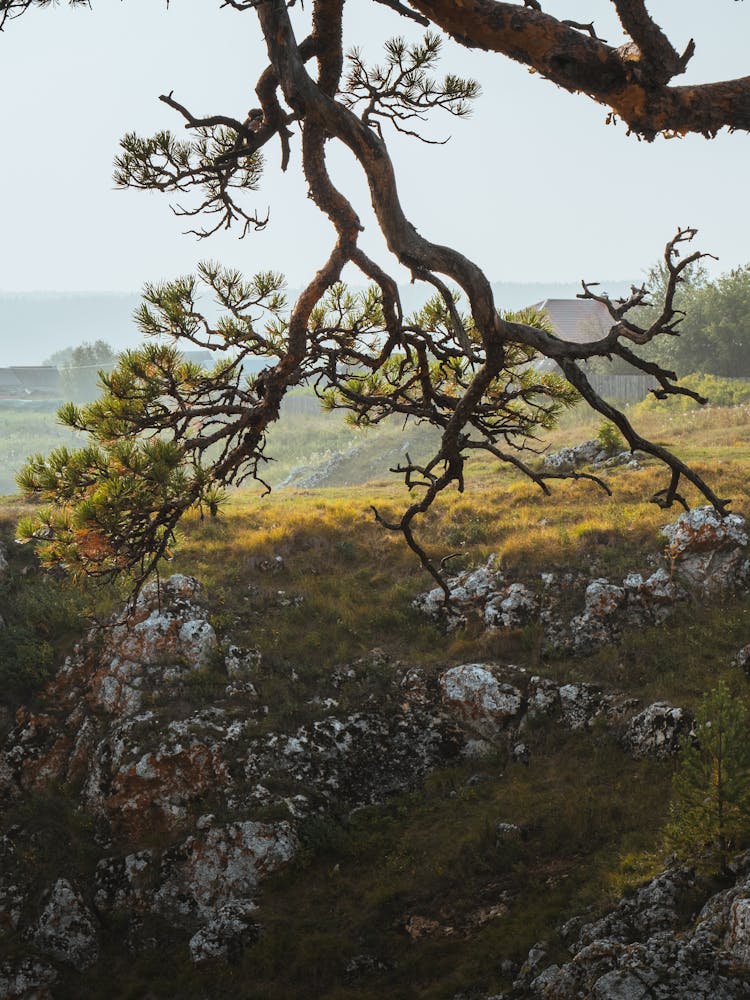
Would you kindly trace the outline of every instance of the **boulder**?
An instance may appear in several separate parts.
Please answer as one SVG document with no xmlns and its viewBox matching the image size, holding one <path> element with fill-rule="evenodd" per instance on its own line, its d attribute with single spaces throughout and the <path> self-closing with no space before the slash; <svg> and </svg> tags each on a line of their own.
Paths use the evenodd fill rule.
<svg viewBox="0 0 750 1000">
<path fill-rule="evenodd" d="M 616 908 L 596 922 L 584 925 L 571 949 L 573 960 L 563 965 L 547 964 L 543 949 L 535 945 L 514 985 L 513 1000 L 570 1000 L 576 996 L 596 1000 L 745 1000 L 750 994 L 750 982 L 746 973 L 747 916 L 744 904 L 749 898 L 745 875 L 741 875 L 736 887 L 712 895 L 695 920 L 691 916 L 697 894 L 701 889 L 690 869 L 675 869 L 663 873 L 639 889 L 633 896 L 622 899 Z"/>
<path fill-rule="evenodd" d="M 683 710 L 672 706 L 664 702 L 654 702 L 631 720 L 623 737 L 623 744 L 630 754 L 637 759 L 648 757 L 664 759 L 674 755 L 679 749 L 682 736 L 689 729 L 689 722 Z"/>
<path fill-rule="evenodd" d="M 725 940 L 725 946 L 734 959 L 745 968 L 750 970 L 750 898 L 743 897 L 734 900 L 729 911 L 729 923 Z"/>
<path fill-rule="evenodd" d="M 252 899 L 260 880 L 283 867 L 296 855 L 298 843 L 289 822 L 269 823 L 246 821 L 211 827 L 205 834 L 188 838 L 182 845 L 165 853 L 161 869 L 169 873 L 156 894 L 161 908 L 188 915 L 193 914 L 210 921 L 222 906 L 231 901 Z"/>
<path fill-rule="evenodd" d="M 585 594 L 585 611 L 588 615 L 598 618 L 605 618 L 615 613 L 622 605 L 626 597 L 626 592 L 624 588 L 611 584 L 607 579 L 599 578 L 594 580 L 587 586 Z"/>
<path fill-rule="evenodd" d="M 713 507 L 703 506 L 683 513 L 674 523 L 665 526 L 661 531 L 667 540 L 667 554 L 677 575 L 691 588 L 706 596 L 733 590 L 746 585 L 748 573 L 746 550 L 748 542 L 745 519 L 735 513 L 722 517 Z"/>
<path fill-rule="evenodd" d="M 559 697 L 563 724 L 574 731 L 588 726 L 598 712 L 601 702 L 601 693 L 599 689 L 587 684 L 567 684 L 559 687 Z"/>
<path fill-rule="evenodd" d="M 734 658 L 734 663 L 750 678 L 750 644 L 747 644 L 740 649 L 736 654 Z"/>
<path fill-rule="evenodd" d="M 55 969 L 34 959 L 25 959 L 17 963 L 9 962 L 0 962 L 0 996 L 5 1000 L 54 1000 L 50 987 L 58 981 L 59 975 Z"/>
<path fill-rule="evenodd" d="M 560 705 L 559 687 L 555 682 L 534 674 L 530 679 L 528 693 L 528 708 L 527 713 L 530 719 L 534 719 L 552 714 Z"/>
<path fill-rule="evenodd" d="M 466 664 L 448 669 L 442 674 L 439 680 L 443 701 L 449 709 L 461 719 L 481 732 L 494 733 L 519 716 L 523 706 L 523 697 L 519 689 L 511 685 L 499 682 L 483 664 Z"/>
<path fill-rule="evenodd" d="M 94 917 L 79 894 L 67 879 L 61 878 L 53 886 L 48 895 L 46 903 L 32 934 L 33 942 L 41 952 L 77 968 L 88 968 L 96 962 L 99 951 L 98 936 Z"/>
<path fill-rule="evenodd" d="M 523 583 L 514 583 L 490 598 L 485 604 L 484 619 L 487 624 L 492 627 L 515 628 L 521 627 L 531 621 L 536 612 L 536 600 L 532 592 Z"/>
<path fill-rule="evenodd" d="M 233 962 L 238 960 L 245 946 L 257 938 L 259 929 L 253 919 L 257 907 L 254 903 L 244 900 L 233 900 L 220 907 L 206 925 L 197 931 L 189 941 L 190 958 L 195 965 L 217 962 Z"/>
</svg>

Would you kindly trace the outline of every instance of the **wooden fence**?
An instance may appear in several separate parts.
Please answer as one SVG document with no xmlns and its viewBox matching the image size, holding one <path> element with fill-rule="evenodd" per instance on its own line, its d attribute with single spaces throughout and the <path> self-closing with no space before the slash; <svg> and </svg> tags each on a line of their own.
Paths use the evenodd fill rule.
<svg viewBox="0 0 750 1000">
<path fill-rule="evenodd" d="M 646 397 L 651 389 L 659 384 L 649 375 L 632 374 L 616 375 L 598 375 L 588 374 L 588 378 L 595 391 L 609 401 L 620 403 L 637 403 Z M 321 413 L 320 400 L 312 394 L 289 394 L 283 399 L 281 408 L 283 413 L 295 415 L 312 415 Z"/>
<path fill-rule="evenodd" d="M 621 375 L 587 375 L 588 379 L 595 391 L 609 401 L 615 401 L 619 403 L 636 403 L 646 398 L 650 390 L 658 385 L 655 379 L 649 375 L 631 374 Z"/>
</svg>

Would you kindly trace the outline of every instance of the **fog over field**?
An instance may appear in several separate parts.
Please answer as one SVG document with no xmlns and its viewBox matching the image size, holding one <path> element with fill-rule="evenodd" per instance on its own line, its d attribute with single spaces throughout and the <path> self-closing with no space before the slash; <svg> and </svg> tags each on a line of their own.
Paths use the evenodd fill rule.
<svg viewBox="0 0 750 1000">
<path fill-rule="evenodd" d="M 0 292 L 0 365 L 41 364 L 55 352 L 85 342 L 104 341 L 119 351 L 137 346 L 142 338 L 131 317 L 140 301 L 139 293 L 73 292 L 26 292 L 16 294 Z M 577 284 L 542 280 L 528 283 L 494 282 L 493 287 L 498 305 L 501 309 L 518 309 L 549 297 L 568 298 L 576 295 L 580 288 Z M 401 285 L 402 300 L 406 309 L 418 308 L 430 293 L 425 287 Z M 622 294 L 630 285 L 624 279 L 601 283 L 612 294 Z M 295 290 L 288 292 L 293 299 Z"/>
</svg>

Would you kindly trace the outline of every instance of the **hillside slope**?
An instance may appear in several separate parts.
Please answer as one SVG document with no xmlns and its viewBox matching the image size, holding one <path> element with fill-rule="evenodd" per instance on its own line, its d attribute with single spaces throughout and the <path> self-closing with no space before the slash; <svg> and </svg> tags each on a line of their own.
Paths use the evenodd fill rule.
<svg viewBox="0 0 750 1000">
<path fill-rule="evenodd" d="M 401 540 L 373 524 L 370 503 L 392 512 L 403 500 L 394 484 L 284 491 L 264 500 L 238 493 L 223 519 L 190 522 L 162 591 L 147 590 L 129 620 L 115 594 L 73 607 L 65 585 L 38 573 L 28 552 L 9 544 L 17 506 L 5 506 L 6 568 L 0 581 L 8 641 L 0 670 L 28 661 L 45 640 L 69 659 L 44 688 L 32 671 L 4 691 L 7 708 L 0 774 L 4 804 L 0 828 L 0 983 L 12 997 L 225 997 L 372 1000 L 376 997 L 481 998 L 503 994 L 561 997 L 623 978 L 632 957 L 655 955 L 651 924 L 611 931 L 618 943 L 571 979 L 566 948 L 603 940 L 601 926 L 584 941 L 582 931 L 638 883 L 657 874 L 665 861 L 661 832 L 667 817 L 675 748 L 700 694 L 722 677 L 742 696 L 748 682 L 733 656 L 750 638 L 744 525 L 663 561 L 662 526 L 677 516 L 642 501 L 659 483 L 653 468 L 609 470 L 616 501 L 577 482 L 559 485 L 551 502 L 514 477 L 480 465 L 473 493 L 445 501 L 427 524 L 434 552 L 457 553 L 449 565 L 463 591 L 459 628 L 412 604 L 431 585 Z M 711 948 L 696 954 L 713 996 L 747 996 L 746 935 L 729 921 L 749 894 L 742 866 L 722 881 L 678 876 L 662 927 L 681 948 L 702 904 L 738 881 L 732 896 L 715 897 Z M 716 415 L 706 433 L 729 457 L 705 469 L 739 511 L 748 510 L 744 424 Z M 603 628 L 585 650 L 550 641 L 550 607 L 557 621 L 591 620 Z M 677 592 L 634 603 L 623 581 L 640 574 L 642 582 L 671 565 Z M 76 617 L 87 605 L 110 625 L 85 634 Z M 550 606 L 541 573 L 558 580 Z M 592 579 L 609 601 L 589 600 Z M 52 608 L 66 606 L 49 635 Z M 563 992 L 544 994 L 557 975 Z M 699 462 L 701 428 L 692 428 Z M 488 630 L 487 607 L 498 609 Z"/>
</svg>

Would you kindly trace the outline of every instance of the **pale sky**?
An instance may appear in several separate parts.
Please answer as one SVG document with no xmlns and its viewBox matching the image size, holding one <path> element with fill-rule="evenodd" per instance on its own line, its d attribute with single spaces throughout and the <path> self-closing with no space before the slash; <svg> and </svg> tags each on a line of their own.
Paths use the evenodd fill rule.
<svg viewBox="0 0 750 1000">
<path fill-rule="evenodd" d="M 278 146 L 268 146 L 265 179 L 250 203 L 272 211 L 269 228 L 238 243 L 230 233 L 201 242 L 181 234 L 186 223 L 170 213 L 168 196 L 115 190 L 110 177 L 119 137 L 130 129 L 146 135 L 166 126 L 181 132 L 181 119 L 156 98 L 168 90 L 197 114 L 225 112 L 241 118 L 256 102 L 252 88 L 266 61 L 255 14 L 219 9 L 219 0 L 172 0 L 169 9 L 157 0 L 93 0 L 93 11 L 59 8 L 30 12 L 0 33 L 0 125 L 3 153 L 0 163 L 0 292 L 39 290 L 138 291 L 144 283 L 191 271 L 201 258 L 219 258 L 248 272 L 271 268 L 285 272 L 292 287 L 306 282 L 325 257 L 333 239 L 330 226 L 307 200 L 295 142 L 288 175 L 278 171 Z M 493 281 L 551 281 L 641 277 L 679 225 L 699 227 L 701 247 L 720 256 L 719 271 L 749 262 L 748 135 L 722 135 L 711 143 L 699 137 L 642 143 L 626 136 L 624 126 L 605 127 L 606 110 L 580 95 L 569 95 L 503 57 L 469 51 L 451 43 L 445 47 L 442 69 L 476 77 L 484 90 L 468 121 L 437 114 L 429 130 L 433 137 L 453 136 L 448 146 L 424 146 L 402 138 L 392 143 L 403 205 L 419 230 L 434 241 L 453 244 L 480 264 Z M 698 49 L 684 81 L 720 79 L 749 73 L 750 5 L 726 0 L 651 0 L 649 7 L 681 50 L 693 35 Z M 348 0 L 347 44 L 364 44 L 377 57 L 381 39 L 420 30 L 369 0 Z M 386 260 L 357 166 L 341 153 L 334 161 L 336 179 L 358 208 L 366 225 L 365 247 Z M 616 19 L 606 0 L 544 0 L 546 11 L 583 22 L 594 18 L 601 36 L 619 44 Z M 307 11 L 292 10 L 301 35 Z"/>
</svg>

